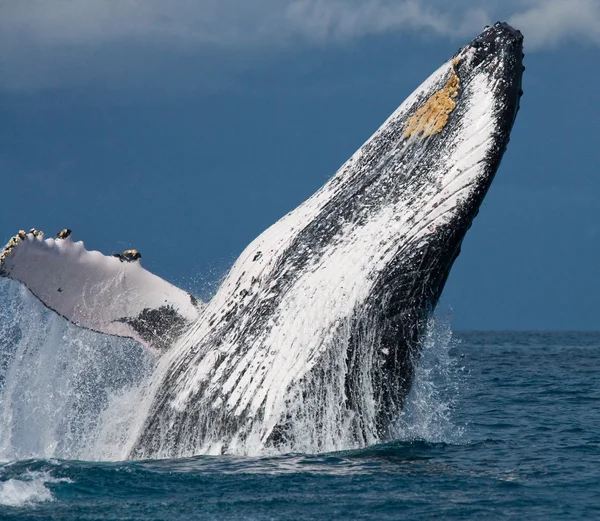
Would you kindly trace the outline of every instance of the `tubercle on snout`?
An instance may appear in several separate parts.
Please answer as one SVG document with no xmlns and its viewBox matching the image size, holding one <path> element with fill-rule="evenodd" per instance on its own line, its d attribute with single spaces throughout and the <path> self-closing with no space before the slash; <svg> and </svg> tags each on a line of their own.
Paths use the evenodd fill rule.
<svg viewBox="0 0 600 521">
<path fill-rule="evenodd" d="M 406 139 L 414 135 L 422 134 L 424 138 L 437 134 L 443 130 L 447 123 L 450 115 L 455 109 L 460 87 L 460 81 L 455 68 L 460 63 L 460 58 L 457 57 L 452 60 L 452 65 L 450 77 L 443 88 L 433 94 L 407 121 L 405 126 L 403 138 Z"/>
</svg>

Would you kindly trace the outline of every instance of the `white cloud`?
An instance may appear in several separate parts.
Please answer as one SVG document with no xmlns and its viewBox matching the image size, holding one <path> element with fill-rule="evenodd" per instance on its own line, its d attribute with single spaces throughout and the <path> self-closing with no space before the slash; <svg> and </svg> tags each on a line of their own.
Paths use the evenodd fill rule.
<svg viewBox="0 0 600 521">
<path fill-rule="evenodd" d="M 522 11 L 515 14 L 510 18 L 510 22 L 521 29 L 526 36 L 526 43 L 531 48 L 537 48 L 554 45 L 565 39 L 571 39 L 586 42 L 591 42 L 600 45 L 600 0 L 539 0 L 535 2 L 529 2 L 529 6 Z"/>
<path fill-rule="evenodd" d="M 225 46 L 264 43 L 280 43 L 299 37 L 322 42 L 351 38 L 384 31 L 408 29 L 427 29 L 442 35 L 455 35 L 480 25 L 484 18 L 480 9 L 465 8 L 452 17 L 434 1 L 427 0 L 163 0 L 10 0 L 0 5 L 0 25 L 4 42 L 24 37 L 32 43 L 44 45 L 91 45 L 119 41 L 161 41 L 179 45 L 184 44 L 197 45 L 208 44 Z"/>
<path fill-rule="evenodd" d="M 286 10 L 287 19 L 291 26 L 298 28 L 305 37 L 321 42 L 346 40 L 372 34 L 406 30 L 413 31 L 426 31 L 431 34 L 454 37 L 477 33 L 490 20 L 484 10 L 478 7 L 466 7 L 457 15 L 441 8 L 438 2 L 429 2 L 413 0 L 391 2 L 384 0 L 359 1 L 345 0 L 298 0 L 291 3 Z"/>
<path fill-rule="evenodd" d="M 349 40 L 375 34 L 402 32 L 457 39 L 465 39 L 478 33 L 485 24 L 500 19 L 508 19 L 524 32 L 528 49 L 553 45 L 565 39 L 576 39 L 600 44 L 600 0 L 455 0 L 451 3 L 438 0 L 0 0 L 0 87 L 12 89 L 34 89 L 80 81 L 101 81 L 111 75 L 120 77 L 132 65 L 140 66 L 140 60 L 148 60 L 148 49 L 161 53 L 174 51 L 207 55 L 220 50 L 231 50 L 241 55 L 256 48 L 279 52 L 299 43 L 321 45 L 339 45 Z"/>
</svg>

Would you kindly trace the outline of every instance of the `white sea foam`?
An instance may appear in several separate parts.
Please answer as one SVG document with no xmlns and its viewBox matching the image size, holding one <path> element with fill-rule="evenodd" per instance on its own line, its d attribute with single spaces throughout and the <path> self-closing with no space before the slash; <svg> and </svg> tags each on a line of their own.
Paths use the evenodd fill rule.
<svg viewBox="0 0 600 521">
<path fill-rule="evenodd" d="M 51 491 L 45 484 L 51 483 L 72 482 L 65 478 L 55 478 L 47 472 L 30 472 L 28 471 L 18 478 L 14 478 L 0 482 L 0 506 L 20 507 L 43 502 L 55 501 L 55 499 Z"/>
</svg>

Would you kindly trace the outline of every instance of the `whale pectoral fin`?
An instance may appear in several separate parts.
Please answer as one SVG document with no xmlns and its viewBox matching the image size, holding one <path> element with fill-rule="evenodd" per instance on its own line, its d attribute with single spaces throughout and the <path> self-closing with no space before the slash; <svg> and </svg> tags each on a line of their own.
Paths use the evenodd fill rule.
<svg viewBox="0 0 600 521">
<path fill-rule="evenodd" d="M 194 297 L 146 270 L 140 264 L 141 255 L 133 249 L 113 256 L 106 256 L 99 252 L 86 250 L 82 242 L 72 242 L 70 230 L 64 230 L 58 234 L 56 239 L 44 239 L 41 232 L 32 229 L 29 233 L 22 231 L 10 240 L 0 254 L 0 275 L 21 282 L 46 306 L 75 324 L 95 331 L 117 336 L 132 338 L 153 349 L 161 351 L 168 348 L 190 322 L 198 318 L 204 305 Z"/>
</svg>

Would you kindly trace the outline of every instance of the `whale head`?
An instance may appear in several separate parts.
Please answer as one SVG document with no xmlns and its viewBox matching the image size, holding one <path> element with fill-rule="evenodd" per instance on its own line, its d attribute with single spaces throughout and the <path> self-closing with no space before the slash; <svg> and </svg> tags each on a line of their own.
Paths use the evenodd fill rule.
<svg viewBox="0 0 600 521">
<path fill-rule="evenodd" d="M 330 450 L 376 442 L 386 437 L 410 390 L 421 339 L 461 245 L 500 164 L 519 105 L 523 59 L 521 33 L 500 22 L 487 29 L 431 75 L 319 191 L 256 238 L 241 255 L 198 320 L 161 361 L 162 382 L 154 389 L 147 422 L 138 434 L 133 454 L 139 456 L 182 455 L 232 451 L 250 452 L 280 445 L 290 450 Z"/>
</svg>

